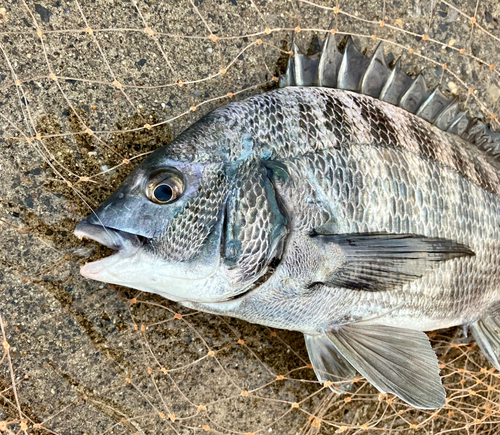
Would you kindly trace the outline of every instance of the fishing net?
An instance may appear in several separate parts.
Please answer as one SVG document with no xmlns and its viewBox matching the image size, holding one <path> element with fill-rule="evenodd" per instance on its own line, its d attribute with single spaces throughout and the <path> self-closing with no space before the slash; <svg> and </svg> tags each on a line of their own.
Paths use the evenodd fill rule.
<svg viewBox="0 0 500 435">
<path fill-rule="evenodd" d="M 417 411 L 391 395 L 381 395 L 360 376 L 351 392 L 340 396 L 318 383 L 309 362 L 301 334 L 254 325 L 238 320 L 190 311 L 157 296 L 86 280 L 79 275 L 79 265 L 110 253 L 92 241 L 80 241 L 71 234 L 77 222 L 99 205 L 149 152 L 166 143 L 213 108 L 273 88 L 291 51 L 292 33 L 303 52 L 314 52 L 331 27 L 340 36 L 351 33 L 358 48 L 371 54 L 381 40 L 389 61 L 401 55 L 405 71 L 414 76 L 423 70 L 430 87 L 440 85 L 445 94 L 459 98 L 470 113 L 498 127 L 500 84 L 500 7 L 495 0 L 399 1 L 213 0 L 38 0 L 4 0 L 0 5 L 0 322 L 4 354 L 0 361 L 0 431 L 9 434 L 158 434 L 162 433 L 279 434 L 497 434 L 500 430 L 500 376 L 480 353 L 475 342 L 467 342 L 456 329 L 429 334 L 438 356 L 448 399 L 446 407 L 435 411 Z"/>
</svg>

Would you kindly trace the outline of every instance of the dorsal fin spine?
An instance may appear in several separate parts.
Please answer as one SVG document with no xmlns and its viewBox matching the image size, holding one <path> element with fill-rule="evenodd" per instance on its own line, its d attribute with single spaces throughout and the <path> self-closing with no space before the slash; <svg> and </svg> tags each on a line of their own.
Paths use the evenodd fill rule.
<svg viewBox="0 0 500 435">
<path fill-rule="evenodd" d="M 317 82 L 318 86 L 327 87 L 337 87 L 337 81 L 338 73 L 343 57 L 342 53 L 339 51 L 337 42 L 335 36 L 330 33 L 324 42 L 319 62 Z"/>
<path fill-rule="evenodd" d="M 385 62 L 382 42 L 380 43 L 371 58 L 364 56 L 355 46 L 351 36 L 348 36 L 343 53 L 339 50 L 335 35 L 329 32 L 320 52 L 309 56 L 301 53 L 297 46 L 293 43 L 293 55 L 289 58 L 285 75 L 279 78 L 279 87 L 296 86 L 315 86 L 336 88 L 354 91 L 397 105 L 410 112 L 435 125 L 440 129 L 459 136 L 500 159 L 500 133 L 491 130 L 488 125 L 475 118 L 469 118 L 466 112 L 461 112 L 457 99 L 450 100 L 438 89 L 429 90 L 421 72 L 415 80 L 405 74 L 401 67 L 401 57 L 396 61 L 392 69 L 388 68 Z"/>
<path fill-rule="evenodd" d="M 401 98 L 411 85 L 413 80 L 402 71 L 401 66 L 401 58 L 397 59 L 389 77 L 382 90 L 380 95 L 380 99 L 394 105 L 397 105 Z"/>
<path fill-rule="evenodd" d="M 378 98 L 384 86 L 388 79 L 391 72 L 387 66 L 385 61 L 383 47 L 383 42 L 380 42 L 370 60 L 370 62 L 361 80 L 359 88 L 359 92 L 363 94 Z"/>
<path fill-rule="evenodd" d="M 363 55 L 355 46 L 350 36 L 348 35 L 341 65 L 338 73 L 337 86 L 340 89 L 358 91 L 361 79 L 363 76 L 368 66 L 370 60 Z"/>
<path fill-rule="evenodd" d="M 437 118 L 447 107 L 453 103 L 453 99 L 452 101 L 443 95 L 439 88 L 436 88 L 431 94 L 421 105 L 417 111 L 416 115 L 421 117 L 429 122 L 434 123 Z"/>
<path fill-rule="evenodd" d="M 455 119 L 448 128 L 447 131 L 454 134 L 461 135 L 466 129 L 468 125 L 469 121 L 467 117 L 467 113 L 465 112 L 460 112 Z"/>
<path fill-rule="evenodd" d="M 408 90 L 404 93 L 399 102 L 398 106 L 408 111 L 415 114 L 423 102 L 430 96 L 431 92 L 428 88 L 422 73 L 421 72 L 413 82 Z"/>
<path fill-rule="evenodd" d="M 440 129 L 445 131 L 449 128 L 452 123 L 456 118 L 460 111 L 460 105 L 456 97 L 449 106 L 438 115 L 434 123 Z"/>
</svg>

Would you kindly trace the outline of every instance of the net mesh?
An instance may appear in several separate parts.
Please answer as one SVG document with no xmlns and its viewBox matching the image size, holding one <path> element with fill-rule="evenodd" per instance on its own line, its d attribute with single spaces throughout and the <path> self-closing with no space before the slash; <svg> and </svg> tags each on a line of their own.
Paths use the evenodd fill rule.
<svg viewBox="0 0 500 435">
<path fill-rule="evenodd" d="M 352 34 L 358 47 L 371 53 L 382 40 L 389 60 L 401 56 L 405 70 L 414 76 L 424 68 L 427 81 L 461 100 L 470 113 L 489 122 L 498 130 L 500 83 L 499 77 L 500 7 L 495 0 L 459 1 L 397 1 L 171 0 L 157 1 L 75 0 L 27 1 L 7 0 L 0 4 L 0 192 L 0 322 L 4 354 L 0 361 L 0 431 L 10 434 L 191 434 L 209 432 L 225 434 L 374 434 L 497 434 L 500 429 L 500 377 L 472 342 L 467 342 L 456 329 L 429 333 L 438 356 L 448 399 L 446 407 L 436 411 L 417 411 L 391 395 L 381 395 L 360 376 L 351 392 L 340 396 L 318 383 L 309 362 L 301 334 L 267 328 L 232 319 L 191 311 L 156 296 L 85 280 L 79 276 L 79 265 L 108 254 L 106 248 L 71 236 L 76 223 L 98 206 L 148 153 L 166 143 L 214 107 L 273 88 L 289 57 L 293 31 L 299 47 L 310 52 L 331 27 L 338 35 Z"/>
</svg>

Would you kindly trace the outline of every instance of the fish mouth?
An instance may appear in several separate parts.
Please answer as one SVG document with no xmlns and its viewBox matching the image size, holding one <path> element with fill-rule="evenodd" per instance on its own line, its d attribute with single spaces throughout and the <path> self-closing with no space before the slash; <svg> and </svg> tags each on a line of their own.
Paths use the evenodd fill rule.
<svg viewBox="0 0 500 435">
<path fill-rule="evenodd" d="M 142 247 L 148 244 L 151 240 L 146 237 L 116 229 L 99 224 L 92 224 L 85 220 L 78 224 L 74 231 L 75 236 L 81 239 L 85 238 L 93 240 L 117 252 L 114 254 L 93 262 L 87 263 L 81 267 L 80 273 L 87 278 L 96 280 L 100 280 L 99 277 L 104 270 L 124 259 L 134 256 Z"/>
<path fill-rule="evenodd" d="M 111 284 L 122 285 L 139 290 L 151 293 L 155 293 L 174 301 L 188 301 L 192 299 L 185 294 L 190 288 L 206 281 L 216 274 L 219 264 L 219 259 L 208 268 L 203 269 L 193 276 L 193 266 L 188 263 L 171 263 L 165 262 L 151 254 L 148 249 L 144 249 L 154 239 L 98 224 L 94 224 L 85 220 L 78 224 L 74 231 L 75 236 L 81 239 L 86 238 L 93 240 L 118 252 L 101 259 L 84 264 L 80 269 L 81 275 L 86 278 Z"/>
<path fill-rule="evenodd" d="M 74 235 L 80 239 L 87 238 L 95 241 L 111 249 L 118 251 L 125 251 L 132 250 L 136 251 L 142 246 L 149 243 L 150 239 L 136 234 L 130 233 L 101 225 L 92 224 L 85 220 L 78 224 L 74 231 Z"/>
</svg>

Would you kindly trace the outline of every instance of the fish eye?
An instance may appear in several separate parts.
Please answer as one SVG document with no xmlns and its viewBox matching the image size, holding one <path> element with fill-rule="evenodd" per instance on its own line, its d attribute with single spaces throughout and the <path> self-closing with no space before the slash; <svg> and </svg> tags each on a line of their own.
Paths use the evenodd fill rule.
<svg viewBox="0 0 500 435">
<path fill-rule="evenodd" d="M 152 176 L 146 188 L 146 195 L 150 201 L 160 204 L 164 204 L 171 203 L 178 199 L 184 192 L 184 183 L 181 174 L 176 171 L 169 169 L 170 170 L 165 170 Z"/>
</svg>

